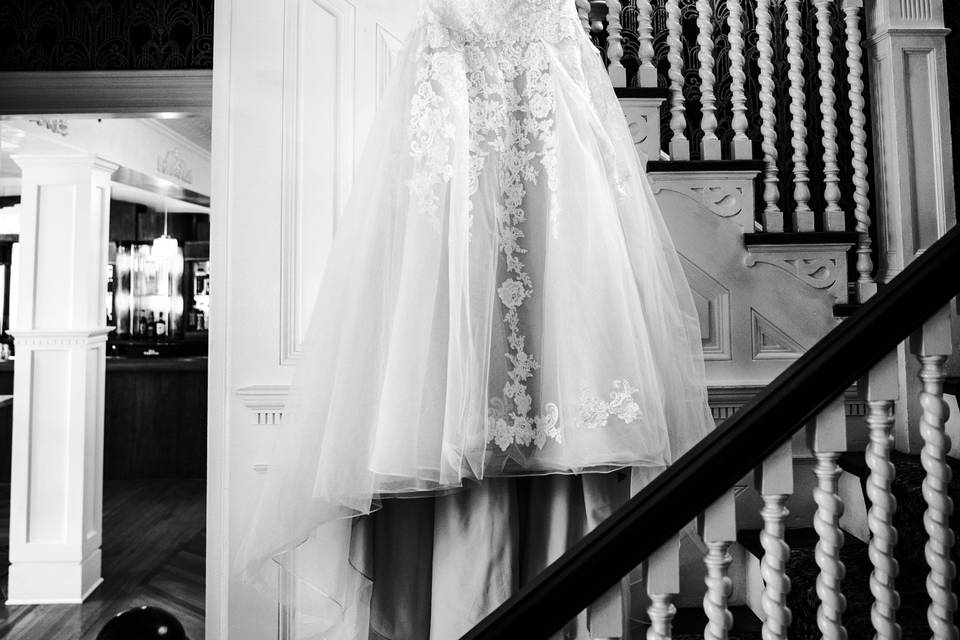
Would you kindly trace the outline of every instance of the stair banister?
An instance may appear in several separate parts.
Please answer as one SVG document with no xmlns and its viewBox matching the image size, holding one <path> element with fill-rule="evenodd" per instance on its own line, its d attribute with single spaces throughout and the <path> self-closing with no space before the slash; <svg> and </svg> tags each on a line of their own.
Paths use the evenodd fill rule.
<svg viewBox="0 0 960 640">
<path fill-rule="evenodd" d="M 758 466 L 831 403 L 960 293 L 960 228 L 953 227 L 841 325 L 829 333 L 731 418 L 711 433 L 515 595 L 470 630 L 461 640 L 491 640 L 503 638 L 546 639 L 720 498 L 746 474 Z"/>
</svg>

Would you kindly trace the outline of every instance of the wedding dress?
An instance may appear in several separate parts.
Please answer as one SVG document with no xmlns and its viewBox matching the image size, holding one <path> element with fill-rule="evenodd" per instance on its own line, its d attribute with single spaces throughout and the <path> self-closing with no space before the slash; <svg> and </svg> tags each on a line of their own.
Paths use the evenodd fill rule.
<svg viewBox="0 0 960 640">
<path fill-rule="evenodd" d="M 583 30 L 573 0 L 422 0 L 419 19 L 399 56 L 361 167 L 363 176 L 350 199 L 327 264 L 262 495 L 237 563 L 260 580 L 275 557 L 295 597 L 291 604 L 303 638 L 367 638 L 371 595 L 369 533 L 358 532 L 384 498 L 435 496 L 426 500 L 459 502 L 460 521 L 512 517 L 496 493 L 511 482 L 497 477 L 556 474 L 633 475 L 635 489 L 705 435 L 713 425 L 706 399 L 698 319 L 692 296 L 602 62 Z M 475 617 L 499 603 L 514 588 L 507 586 L 476 607 Z M 430 529 L 437 540 L 459 527 L 443 525 L 438 506 Z M 428 502 L 391 499 L 413 513 Z M 476 556 L 486 563 L 503 562 L 494 549 Z M 445 569 L 435 563 L 424 579 L 437 581 Z M 398 528 L 414 539 L 415 517 Z M 497 537 L 487 532 L 484 539 L 496 547 Z"/>
</svg>

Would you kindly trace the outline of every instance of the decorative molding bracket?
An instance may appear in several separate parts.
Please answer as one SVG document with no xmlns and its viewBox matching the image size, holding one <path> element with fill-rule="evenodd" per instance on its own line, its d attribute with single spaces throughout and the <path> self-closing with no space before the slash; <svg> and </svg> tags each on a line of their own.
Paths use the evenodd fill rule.
<svg viewBox="0 0 960 640">
<path fill-rule="evenodd" d="M 754 229 L 753 211 L 754 181 L 759 172 L 753 170 L 739 171 L 685 171 L 654 172 L 648 176 L 655 196 L 664 191 L 669 191 L 688 197 L 718 217 L 735 220 L 746 233 Z"/>
<path fill-rule="evenodd" d="M 744 257 L 744 266 L 753 267 L 758 263 L 764 263 L 778 268 L 792 275 L 805 284 L 815 289 L 828 291 L 838 303 L 846 303 L 848 298 L 847 285 L 847 268 L 846 253 L 852 245 L 848 243 L 824 244 L 815 245 L 799 244 L 750 245 Z"/>
<path fill-rule="evenodd" d="M 289 390 L 289 385 L 253 385 L 239 388 L 235 392 L 245 406 L 255 416 L 255 425 L 278 425 L 282 424 L 284 408 L 286 404 Z"/>
</svg>

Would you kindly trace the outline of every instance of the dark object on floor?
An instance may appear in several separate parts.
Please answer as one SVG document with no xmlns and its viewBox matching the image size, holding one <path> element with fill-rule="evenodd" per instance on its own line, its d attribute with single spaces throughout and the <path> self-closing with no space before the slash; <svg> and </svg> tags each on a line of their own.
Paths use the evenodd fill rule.
<svg viewBox="0 0 960 640">
<path fill-rule="evenodd" d="M 97 640 L 188 640 L 182 625 L 173 615 L 163 609 L 147 606 L 141 606 L 124 611 L 109 621 L 97 635 Z"/>
</svg>

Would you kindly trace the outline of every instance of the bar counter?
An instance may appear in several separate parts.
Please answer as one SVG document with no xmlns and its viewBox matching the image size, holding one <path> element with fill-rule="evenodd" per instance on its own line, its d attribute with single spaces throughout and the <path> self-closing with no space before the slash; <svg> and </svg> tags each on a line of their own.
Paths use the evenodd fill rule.
<svg viewBox="0 0 960 640">
<path fill-rule="evenodd" d="M 206 472 L 207 360 L 205 356 L 188 357 L 107 357 L 106 364 L 104 455 L 104 479 L 165 478 L 203 478 Z M 12 420 L 12 405 L 0 406 L 0 482 L 9 482 Z M 13 361 L 0 361 L 0 396 L 13 393 Z"/>
</svg>

